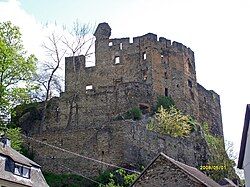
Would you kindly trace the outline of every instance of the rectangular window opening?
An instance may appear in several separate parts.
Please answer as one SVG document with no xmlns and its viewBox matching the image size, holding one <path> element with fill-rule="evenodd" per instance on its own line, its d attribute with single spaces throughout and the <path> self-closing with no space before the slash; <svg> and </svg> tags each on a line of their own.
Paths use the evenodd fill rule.
<svg viewBox="0 0 250 187">
<path fill-rule="evenodd" d="M 88 90 L 92 90 L 93 89 L 93 85 L 87 85 L 86 88 L 86 92 Z"/>
<path fill-rule="evenodd" d="M 14 174 L 19 175 L 19 177 L 22 173 L 22 166 L 15 164 Z"/>
<path fill-rule="evenodd" d="M 121 44 L 120 42 L 120 50 L 122 50 L 123 46 L 122 42 Z"/>
<path fill-rule="evenodd" d="M 109 46 L 113 46 L 113 42 L 111 42 L 113 41 L 109 42 Z"/>
<path fill-rule="evenodd" d="M 168 96 L 168 88 L 165 88 L 165 96 Z"/>
<path fill-rule="evenodd" d="M 144 71 L 143 74 L 143 80 L 147 80 L 147 71 Z"/>
<path fill-rule="evenodd" d="M 143 54 L 143 60 L 146 60 L 147 56 L 145 51 Z"/>
<path fill-rule="evenodd" d="M 188 57 L 187 62 L 188 67 L 187 65 L 188 69 L 188 72 L 192 73 L 192 65 L 190 59 Z"/>
<path fill-rule="evenodd" d="M 167 72 L 164 73 L 165 79 L 167 79 Z"/>
<path fill-rule="evenodd" d="M 192 87 L 192 81 L 190 80 L 188 80 L 188 85 L 191 89 Z"/>
<path fill-rule="evenodd" d="M 194 98 L 194 94 L 191 90 L 190 88 L 190 95 L 192 100 L 196 100 Z"/>
<path fill-rule="evenodd" d="M 22 177 L 23 176 L 25 178 L 29 178 L 30 174 L 30 169 L 25 167 L 23 167 Z"/>
<path fill-rule="evenodd" d="M 188 63 L 189 70 L 191 71 L 192 70 L 192 66 L 191 63 Z"/>
<path fill-rule="evenodd" d="M 25 178 L 30 178 L 30 168 L 26 167 L 23 166 L 15 163 L 14 170 L 14 174 L 17 175 L 21 176 Z"/>
<path fill-rule="evenodd" d="M 133 38 L 131 37 L 129 37 L 129 43 L 133 43 Z"/>
<path fill-rule="evenodd" d="M 115 64 L 119 64 L 120 62 L 120 58 L 121 57 L 117 56 L 115 58 Z"/>
</svg>

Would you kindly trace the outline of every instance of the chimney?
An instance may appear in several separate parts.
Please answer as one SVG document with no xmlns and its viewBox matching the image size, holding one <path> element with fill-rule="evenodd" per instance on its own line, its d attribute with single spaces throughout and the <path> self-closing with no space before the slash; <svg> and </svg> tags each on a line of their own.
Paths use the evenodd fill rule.
<svg viewBox="0 0 250 187">
<path fill-rule="evenodd" d="M 3 136 L 0 138 L 0 142 L 2 142 L 4 148 L 6 147 L 4 146 L 11 147 L 11 140 L 6 137 L 7 136 Z"/>
</svg>

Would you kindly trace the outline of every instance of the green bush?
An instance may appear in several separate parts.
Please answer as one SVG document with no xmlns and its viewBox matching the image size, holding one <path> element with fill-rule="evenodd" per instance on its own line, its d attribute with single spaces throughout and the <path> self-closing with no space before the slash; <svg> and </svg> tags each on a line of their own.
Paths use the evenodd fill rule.
<svg viewBox="0 0 250 187">
<path fill-rule="evenodd" d="M 188 124 L 189 124 L 191 128 L 191 132 L 197 131 L 197 127 L 198 123 L 193 117 L 189 116 Z"/>
<path fill-rule="evenodd" d="M 229 158 L 226 152 L 224 145 L 224 141 L 222 137 L 219 137 L 211 134 L 210 131 L 209 124 L 205 122 L 200 125 L 202 125 L 202 129 L 204 133 L 206 142 L 211 153 L 211 155 L 207 164 L 207 165 L 214 166 L 219 166 L 223 168 L 224 169 L 216 170 L 211 170 L 207 171 L 207 174 L 213 179 L 217 181 L 224 178 L 235 178 L 235 172 L 233 168 L 235 166 L 235 162 Z"/>
<path fill-rule="evenodd" d="M 161 106 L 155 116 L 155 117 L 150 120 L 147 125 L 147 129 L 153 131 L 158 132 L 164 134 L 169 134 L 170 136 L 177 137 L 182 137 L 187 136 L 191 133 L 192 127 L 190 123 L 190 117 L 187 115 L 182 114 L 180 111 L 173 106 L 171 106 L 168 110 L 163 108 L 163 106 Z"/>
<path fill-rule="evenodd" d="M 11 147 L 17 151 L 21 152 L 19 151 L 21 151 L 21 146 L 23 142 L 23 140 L 21 136 L 21 128 L 8 128 L 6 132 L 7 137 L 11 140 Z"/>
<path fill-rule="evenodd" d="M 127 112 L 126 111 L 125 118 L 126 119 L 140 120 L 142 116 L 142 112 L 141 111 L 138 107 L 135 107 L 131 109 Z"/>
<path fill-rule="evenodd" d="M 97 186 L 96 184 L 86 179 L 81 176 L 73 174 L 57 174 L 49 172 L 45 172 L 44 175 L 45 179 L 50 187 L 81 187 L 83 186 L 88 187 L 93 186 Z"/>
<path fill-rule="evenodd" d="M 129 173 L 127 172 L 123 169 L 117 169 L 117 170 L 110 172 L 107 171 L 101 174 L 97 179 L 97 181 L 105 185 L 99 185 L 99 187 L 127 187 L 131 186 L 131 184 L 135 181 L 138 176 L 138 174 L 133 173 Z"/>
<path fill-rule="evenodd" d="M 165 109 L 170 109 L 170 107 L 175 105 L 175 104 L 172 98 L 171 97 L 163 96 L 159 96 L 157 99 L 157 111 L 160 107 L 161 106 Z"/>
<path fill-rule="evenodd" d="M 102 184 L 108 184 L 110 181 L 110 175 L 112 172 L 108 170 L 104 171 L 95 179 L 95 180 L 101 183 Z"/>
</svg>

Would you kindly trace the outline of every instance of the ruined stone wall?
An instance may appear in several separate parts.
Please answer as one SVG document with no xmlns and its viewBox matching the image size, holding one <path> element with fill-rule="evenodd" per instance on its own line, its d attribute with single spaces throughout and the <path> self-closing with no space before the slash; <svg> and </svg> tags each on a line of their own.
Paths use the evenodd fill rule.
<svg viewBox="0 0 250 187">
<path fill-rule="evenodd" d="M 194 57 L 194 53 L 190 49 L 179 43 L 173 41 L 172 45 L 167 52 L 168 55 L 166 73 L 167 73 L 166 78 L 166 83 L 169 94 L 174 100 L 178 108 L 182 110 L 183 112 L 192 116 L 198 118 L 199 114 L 198 103 L 198 97 L 197 88 L 196 75 Z"/>
<path fill-rule="evenodd" d="M 127 112 L 129 108 L 132 108 L 142 103 L 145 104 L 149 104 L 152 97 L 152 93 L 149 85 L 138 82 L 130 82 L 122 83 L 122 82 L 117 85 L 103 86 L 98 88 L 98 90 L 93 89 L 88 91 L 84 93 L 77 93 L 75 99 L 73 93 L 69 94 L 62 94 L 57 105 L 52 108 L 54 109 L 49 110 L 48 116 L 46 119 L 51 126 L 47 129 L 56 127 L 64 129 L 65 128 L 69 128 L 86 127 L 93 126 L 107 122 L 113 120 L 115 115 L 122 113 Z M 57 114 L 57 120 L 54 119 Z M 56 103 L 52 104 L 56 105 Z"/>
<path fill-rule="evenodd" d="M 214 91 L 208 91 L 197 83 L 196 77 L 194 52 L 179 42 L 172 42 L 162 37 L 158 39 L 156 35 L 151 33 L 138 37 L 133 38 L 133 42 L 129 43 L 129 38 L 122 38 L 114 39 L 110 38 L 112 29 L 105 23 L 99 25 L 95 33 L 96 39 L 95 47 L 96 63 L 94 67 L 86 67 L 84 56 L 70 57 L 66 58 L 65 71 L 65 91 L 60 97 L 49 102 L 48 110 L 45 117 L 46 131 L 39 135 L 35 129 L 31 130 L 34 138 L 59 146 L 77 153 L 119 165 L 128 164 L 140 164 L 147 165 L 160 151 L 173 158 L 189 165 L 196 166 L 204 164 L 209 156 L 203 134 L 192 133 L 189 138 L 174 138 L 146 130 L 146 118 L 139 122 L 129 121 L 113 121 L 115 116 L 141 104 L 147 105 L 151 108 L 155 107 L 157 95 L 171 96 L 180 110 L 194 117 L 200 122 L 208 122 L 213 133 L 223 137 L 219 96 Z M 108 167 L 91 162 L 70 154 L 61 152 L 43 145 L 37 146 L 31 142 L 30 146 L 34 147 L 36 152 L 41 154 L 37 155 L 36 159 L 46 170 L 65 171 L 60 164 L 67 164 L 79 171 L 84 168 L 83 175 L 96 175 Z M 34 126 L 40 126 L 38 121 Z"/>
<path fill-rule="evenodd" d="M 88 121 L 102 121 L 97 119 L 98 115 L 102 120 L 107 119 L 129 109 L 133 106 L 138 106 L 140 102 L 144 102 L 154 108 L 158 96 L 161 95 L 171 96 L 174 100 L 178 108 L 199 120 L 199 108 L 194 55 L 193 51 L 182 44 L 168 40 L 162 37 L 158 40 L 156 35 L 151 33 L 138 37 L 133 37 L 133 43 L 129 43 L 129 38 L 110 39 L 111 29 L 107 23 L 101 23 L 97 28 L 95 34 L 96 39 L 95 46 L 96 63 L 94 67 L 85 67 L 85 60 L 83 56 L 66 58 L 66 80 L 65 84 L 66 90 L 64 94 L 66 96 L 61 100 L 66 102 L 60 106 L 60 111 L 69 110 L 66 103 L 71 99 L 72 103 L 79 99 L 79 102 L 75 104 L 78 109 L 78 113 L 86 113 L 87 115 L 81 114 L 81 116 L 88 116 Z M 119 94 L 124 91 L 123 85 L 127 85 L 130 83 L 138 83 L 140 86 L 141 98 L 132 95 L 130 100 L 135 104 L 127 104 L 128 100 L 120 97 L 124 97 L 124 94 Z M 65 116 L 73 111 L 68 111 L 61 114 Z M 145 92 L 148 93 L 145 100 Z M 119 109 L 122 104 L 123 110 Z M 91 89 L 87 89 L 90 85 Z M 126 90 L 127 94 L 131 94 Z M 101 97 L 104 99 L 97 99 Z M 105 113 L 106 110 L 110 111 Z"/>
<path fill-rule="evenodd" d="M 198 132 L 192 133 L 188 138 L 174 138 L 167 135 L 163 135 L 147 130 L 146 127 L 147 120 L 144 119 L 140 121 L 127 120 L 121 121 L 117 121 L 103 125 L 96 125 L 96 126 L 83 129 L 65 130 L 52 129 L 40 135 L 38 134 L 34 135 L 33 138 L 65 149 L 89 157 L 113 164 L 126 166 L 130 165 L 135 166 L 144 165 L 144 166 L 148 165 L 151 161 L 159 152 L 163 152 L 173 158 L 189 165 L 197 167 L 206 163 L 208 159 L 209 155 L 206 143 L 203 136 Z M 109 167 L 65 152 L 59 151 L 57 149 L 46 146 L 27 139 L 26 141 L 30 150 L 35 149 L 35 161 L 43 166 L 42 167 L 45 171 L 62 172 L 67 172 L 67 169 L 63 168 L 64 165 L 87 176 L 94 176 L 109 168 Z"/>
<path fill-rule="evenodd" d="M 211 134 L 217 135 L 223 137 L 223 132 L 222 117 L 221 112 L 220 99 L 219 95 L 212 90 L 207 90 L 202 86 L 199 83 L 198 85 L 199 105 L 199 113 L 200 111 L 199 120 L 201 122 L 205 122 L 209 124 L 210 130 L 213 133 Z"/>
</svg>

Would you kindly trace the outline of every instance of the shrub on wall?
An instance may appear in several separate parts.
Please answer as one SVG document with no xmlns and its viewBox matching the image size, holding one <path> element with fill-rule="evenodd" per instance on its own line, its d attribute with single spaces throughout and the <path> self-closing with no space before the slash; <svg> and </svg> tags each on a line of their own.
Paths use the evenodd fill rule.
<svg viewBox="0 0 250 187">
<path fill-rule="evenodd" d="M 124 113 L 120 114 L 119 114 L 112 119 L 116 121 L 119 120 L 123 120 L 127 119 L 140 120 L 142 117 L 142 111 L 137 107 L 135 107 L 131 109 Z"/>
<path fill-rule="evenodd" d="M 173 106 L 170 107 L 169 110 L 165 109 L 162 105 L 160 107 L 154 118 L 151 119 L 147 125 L 147 129 L 150 130 L 158 132 L 164 134 L 168 134 L 174 137 L 179 137 L 188 136 L 192 130 L 192 126 L 190 124 L 190 117 L 187 115 L 183 115 L 178 109 Z"/>
<path fill-rule="evenodd" d="M 127 119 L 140 120 L 142 116 L 142 112 L 141 111 L 138 107 L 135 107 L 126 112 L 125 117 L 125 119 Z"/>
<path fill-rule="evenodd" d="M 175 104 L 172 98 L 171 97 L 163 96 L 159 96 L 157 99 L 157 111 L 160 107 L 161 106 L 165 109 L 170 109 L 170 107 L 175 105 Z"/>
</svg>

